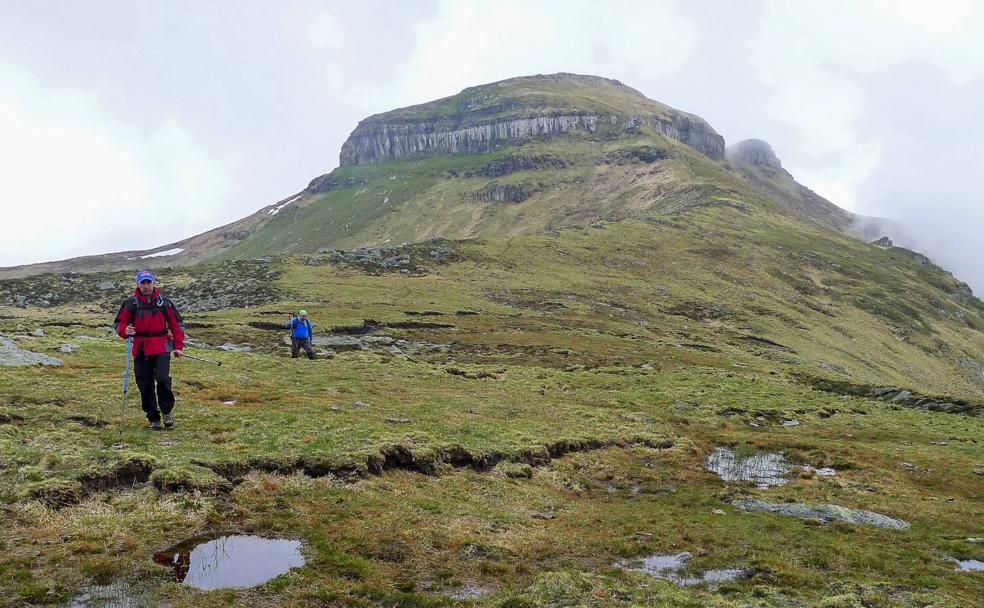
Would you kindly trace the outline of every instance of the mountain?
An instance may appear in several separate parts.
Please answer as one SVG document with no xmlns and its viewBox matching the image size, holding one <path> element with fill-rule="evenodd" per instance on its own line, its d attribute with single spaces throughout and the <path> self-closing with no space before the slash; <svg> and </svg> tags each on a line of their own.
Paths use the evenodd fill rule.
<svg viewBox="0 0 984 608">
<path fill-rule="evenodd" d="M 145 251 L 133 251 L 1 269 L 0 277 L 24 276 L 41 272 L 110 270 L 147 264 L 186 265 L 206 261 L 418 241 L 439 236 L 455 239 L 540 232 L 595 222 L 661 217 L 690 207 L 740 199 L 764 209 L 795 214 L 814 223 L 851 234 L 854 217 L 795 182 L 764 142 L 743 142 L 725 150 L 724 140 L 704 120 L 653 101 L 618 81 L 590 76 L 558 74 L 517 78 L 470 88 L 447 98 L 369 117 L 361 122 L 342 146 L 339 169 L 314 179 L 307 187 L 238 221 L 190 238 Z"/>
</svg>

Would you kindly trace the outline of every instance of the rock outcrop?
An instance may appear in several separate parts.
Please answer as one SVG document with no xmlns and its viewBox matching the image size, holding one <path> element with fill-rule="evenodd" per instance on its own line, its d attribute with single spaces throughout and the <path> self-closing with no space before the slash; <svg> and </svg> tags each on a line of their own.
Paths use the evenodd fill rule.
<svg viewBox="0 0 984 608">
<path fill-rule="evenodd" d="M 540 190 L 539 186 L 532 184 L 501 184 L 492 182 L 472 195 L 475 200 L 489 202 L 493 201 L 500 202 L 518 203 L 526 200 L 530 198 Z"/>
<path fill-rule="evenodd" d="M 757 513 L 766 512 L 805 519 L 812 519 L 826 522 L 835 521 L 841 521 L 853 524 L 864 524 L 898 530 L 903 530 L 909 528 L 910 524 L 904 520 L 892 518 L 875 512 L 848 508 L 834 504 L 810 505 L 799 503 L 770 503 L 756 499 L 737 500 L 732 503 L 743 511 Z"/>
<path fill-rule="evenodd" d="M 562 158 L 551 154 L 537 155 L 521 155 L 509 154 L 491 160 L 478 170 L 474 172 L 466 172 L 465 177 L 477 176 L 494 178 L 521 171 L 526 171 L 544 168 L 561 169 L 567 167 L 567 162 Z"/>
<path fill-rule="evenodd" d="M 763 166 L 778 170 L 782 170 L 782 166 L 780 161 L 769 144 L 764 141 L 756 139 L 747 139 L 727 147 L 725 154 L 726 159 L 730 162 L 736 162 L 748 165 L 757 166 Z"/>
<path fill-rule="evenodd" d="M 453 97 L 373 116 L 361 121 L 341 148 L 340 166 L 384 163 L 411 158 L 424 153 L 453 154 L 476 154 L 492 152 L 502 146 L 520 144 L 535 138 L 550 138 L 579 133 L 589 134 L 636 131 L 640 129 L 650 129 L 681 142 L 716 160 L 724 158 L 724 140 L 702 119 L 667 107 L 647 99 L 640 93 L 616 81 L 596 77 L 561 74 L 557 75 L 519 78 L 467 89 Z M 591 98 L 600 99 L 616 98 L 615 107 Z M 573 87 L 578 94 L 568 93 Z"/>
<path fill-rule="evenodd" d="M 0 336 L 0 365 L 9 366 L 24 366 L 31 365 L 58 366 L 62 365 L 62 361 L 57 358 L 51 357 L 45 354 L 20 349 L 17 345 L 15 341 L 6 337 Z"/>
</svg>

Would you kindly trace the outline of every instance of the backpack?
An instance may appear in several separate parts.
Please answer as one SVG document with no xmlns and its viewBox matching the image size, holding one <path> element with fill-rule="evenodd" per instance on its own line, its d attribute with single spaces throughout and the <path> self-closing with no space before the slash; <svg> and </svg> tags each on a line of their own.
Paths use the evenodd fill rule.
<svg viewBox="0 0 984 608">
<path fill-rule="evenodd" d="M 146 302 L 134 295 L 130 296 L 121 307 L 121 313 L 123 309 L 129 310 L 131 317 L 131 323 L 148 315 L 153 315 L 159 313 L 163 316 L 165 323 L 165 329 L 157 332 L 139 332 L 135 334 L 136 336 L 147 337 L 153 337 L 168 336 L 170 328 L 170 323 L 166 312 L 169 308 L 174 310 L 175 316 L 179 324 L 183 320 L 180 314 L 169 299 L 158 293 L 157 298 L 150 302 Z M 119 312 L 114 323 L 119 325 Z"/>
</svg>

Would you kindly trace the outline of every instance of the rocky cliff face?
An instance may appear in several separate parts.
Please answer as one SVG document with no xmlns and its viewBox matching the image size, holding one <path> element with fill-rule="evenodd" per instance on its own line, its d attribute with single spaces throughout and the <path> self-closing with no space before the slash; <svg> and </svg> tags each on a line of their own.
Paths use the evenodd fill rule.
<svg viewBox="0 0 984 608">
<path fill-rule="evenodd" d="M 430 120 L 391 122 L 371 119 L 361 122 L 341 148 L 340 164 L 344 166 L 364 164 L 374 164 L 405 159 L 423 152 L 462 154 L 488 153 L 503 145 L 514 144 L 535 136 L 555 136 L 579 131 L 594 132 L 597 126 L 597 116 L 586 114 L 571 114 L 550 116 L 533 116 L 503 120 L 492 120 L 460 128 L 449 127 L 447 120 Z"/>
<path fill-rule="evenodd" d="M 782 166 L 780 161 L 769 144 L 764 141 L 756 139 L 748 139 L 729 146 L 725 153 L 727 160 L 748 165 L 769 167 L 777 170 L 781 170 Z"/>
<path fill-rule="evenodd" d="M 409 158 L 422 153 L 465 154 L 489 153 L 502 146 L 520 144 L 532 138 L 562 136 L 575 133 L 629 133 L 643 128 L 650 129 L 681 142 L 716 160 L 724 159 L 724 139 L 700 118 L 658 104 L 616 81 L 572 75 L 555 75 L 520 79 L 465 90 L 455 97 L 374 116 L 362 121 L 342 146 L 340 160 L 342 166 L 382 163 Z M 578 87 L 577 94 L 565 99 L 549 87 L 573 83 Z M 618 95 L 625 111 L 608 101 L 607 95 Z M 510 83 L 523 88 L 511 97 Z M 592 100 L 593 91 L 608 104 Z M 541 80 L 544 86 L 543 92 L 534 89 Z"/>
</svg>

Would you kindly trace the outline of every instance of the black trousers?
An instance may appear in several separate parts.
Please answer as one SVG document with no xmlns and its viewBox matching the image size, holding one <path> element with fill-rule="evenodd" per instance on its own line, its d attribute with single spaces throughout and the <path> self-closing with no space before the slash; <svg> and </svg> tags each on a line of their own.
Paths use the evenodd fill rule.
<svg viewBox="0 0 984 608">
<path fill-rule="evenodd" d="M 302 348 L 310 360 L 315 358 L 315 354 L 312 347 L 310 338 L 306 338 L 300 339 L 292 336 L 292 358 L 298 358 L 300 349 L 301 350 Z"/>
<path fill-rule="evenodd" d="M 170 414 L 175 404 L 175 398 L 171 388 L 170 365 L 170 352 L 151 356 L 139 355 L 135 357 L 134 364 L 135 380 L 141 394 L 141 406 L 149 421 L 159 421 L 162 414 Z"/>
</svg>

